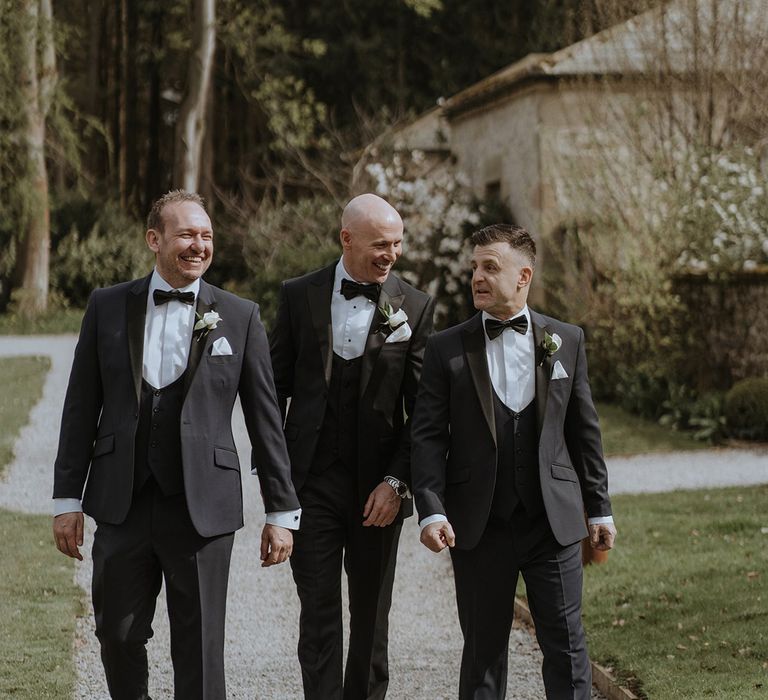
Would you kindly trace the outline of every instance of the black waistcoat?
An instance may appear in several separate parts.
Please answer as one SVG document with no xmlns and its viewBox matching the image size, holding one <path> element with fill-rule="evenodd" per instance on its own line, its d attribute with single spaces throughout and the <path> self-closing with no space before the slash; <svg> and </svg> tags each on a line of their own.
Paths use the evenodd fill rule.
<svg viewBox="0 0 768 700">
<path fill-rule="evenodd" d="M 138 492 L 151 473 L 165 496 L 182 493 L 184 489 L 181 450 L 180 425 L 180 416 L 184 398 L 184 372 L 175 382 L 161 389 L 156 389 L 142 379 L 139 419 L 137 430 L 135 448 L 134 493 Z"/>
<path fill-rule="evenodd" d="M 332 360 L 332 369 L 325 413 L 311 469 L 315 473 L 324 471 L 333 464 L 340 463 L 352 471 L 356 470 L 358 442 L 357 435 L 359 390 L 362 364 L 362 356 L 351 360 L 345 360 L 334 352 Z"/>
<path fill-rule="evenodd" d="M 497 439 L 497 474 L 491 509 L 492 516 L 503 521 L 509 521 L 516 507 L 520 506 L 528 517 L 532 518 L 542 513 L 544 509 L 539 473 L 538 454 L 538 434 L 535 399 L 519 413 L 514 412 L 505 405 L 494 392 L 494 405 Z"/>
</svg>

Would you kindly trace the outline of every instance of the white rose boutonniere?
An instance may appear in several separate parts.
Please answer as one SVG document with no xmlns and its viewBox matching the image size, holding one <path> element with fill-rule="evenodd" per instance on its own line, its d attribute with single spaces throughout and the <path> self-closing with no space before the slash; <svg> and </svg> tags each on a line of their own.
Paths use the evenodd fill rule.
<svg viewBox="0 0 768 700">
<path fill-rule="evenodd" d="M 215 311 L 210 311 L 203 314 L 202 316 L 196 313 L 197 321 L 192 332 L 197 334 L 196 339 L 198 341 L 206 336 L 209 332 L 217 327 L 218 323 L 222 322 L 220 315 Z"/>
<path fill-rule="evenodd" d="M 543 351 L 542 358 L 542 362 L 547 358 L 551 356 L 560 349 L 563 341 L 559 335 L 555 333 L 551 335 L 546 332 L 544 338 L 541 343 L 541 347 Z"/>
<path fill-rule="evenodd" d="M 408 318 L 407 314 L 402 308 L 395 311 L 388 302 L 385 306 L 379 306 L 378 309 L 385 319 L 380 331 L 387 333 L 386 343 L 397 342 L 408 340 L 411 336 L 412 332 L 410 327 L 407 322 Z"/>
</svg>

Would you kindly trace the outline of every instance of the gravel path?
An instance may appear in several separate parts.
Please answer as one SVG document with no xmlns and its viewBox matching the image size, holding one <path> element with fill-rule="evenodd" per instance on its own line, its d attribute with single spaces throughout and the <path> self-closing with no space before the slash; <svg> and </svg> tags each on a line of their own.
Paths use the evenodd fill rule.
<svg viewBox="0 0 768 700">
<path fill-rule="evenodd" d="M 259 536 L 264 514 L 255 477 L 244 476 L 246 527 L 237 534 L 233 554 L 228 607 L 226 656 L 229 697 L 233 700 L 298 700 L 302 697 L 300 676 L 296 656 L 298 603 L 288 565 L 262 570 L 258 558 Z M 453 582 L 448 554 L 432 555 L 419 545 L 415 518 L 409 518 L 403 530 L 392 606 L 390 650 L 391 680 L 389 697 L 395 699 L 438 700 L 456 697 L 461 640 L 455 609 Z M 42 395 L 17 443 L 15 459 L 0 487 L 0 507 L 35 513 L 49 513 L 52 470 L 63 398 L 75 343 L 75 336 L 15 337 L 0 337 L 0 356 L 35 354 L 51 356 L 52 366 Z M 663 490 L 768 482 L 768 452 L 756 450 L 712 450 L 668 455 L 653 455 L 609 460 L 612 493 Z M 515 700 L 539 700 L 545 696 L 540 679 L 540 653 L 527 631 L 515 628 L 510 643 L 509 697 Z M 86 607 L 89 613 L 78 620 L 75 644 L 78 675 L 75 697 L 86 700 L 107 698 L 88 599 Z M 151 667 L 151 692 L 156 699 L 172 697 L 172 674 L 168 657 L 168 628 L 163 595 L 159 596 L 154 639 L 148 644 Z M 232 422 L 242 462 L 247 464 L 247 439 L 241 412 L 237 410 Z M 76 567 L 76 580 L 89 597 L 90 556 Z M 94 524 L 87 520 L 85 551 L 90 552 Z"/>
</svg>

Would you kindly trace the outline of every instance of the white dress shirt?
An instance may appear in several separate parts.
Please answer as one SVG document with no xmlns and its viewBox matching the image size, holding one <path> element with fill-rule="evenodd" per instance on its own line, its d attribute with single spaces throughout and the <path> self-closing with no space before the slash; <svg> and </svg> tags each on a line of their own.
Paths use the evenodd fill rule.
<svg viewBox="0 0 768 700">
<path fill-rule="evenodd" d="M 528 323 L 526 333 L 522 334 L 512 329 L 506 329 L 492 341 L 485 333 L 486 358 L 490 377 L 493 388 L 499 398 L 510 410 L 519 413 L 535 399 L 535 344 L 529 310 L 526 304 L 523 310 L 506 320 L 524 315 Z M 482 321 L 484 332 L 486 319 L 497 320 L 483 310 Z"/>
<path fill-rule="evenodd" d="M 195 295 L 195 303 L 189 305 L 173 299 L 159 306 L 154 303 L 153 295 L 155 290 L 172 291 L 173 289 L 155 269 L 152 274 L 148 290 L 144 332 L 143 361 L 142 374 L 147 383 L 158 389 L 170 385 L 182 375 L 187 366 L 195 321 L 196 301 L 200 286 L 199 279 L 177 291 L 184 292 L 192 291 Z M 266 513 L 266 523 L 293 529 L 299 528 L 301 509 L 296 510 Z M 54 517 L 65 513 L 82 511 L 81 499 L 69 498 L 55 498 L 54 503 Z"/>
<path fill-rule="evenodd" d="M 346 270 L 343 264 L 343 259 L 340 259 L 336 267 L 331 302 L 331 315 L 333 342 L 333 352 L 346 360 L 354 359 L 363 355 L 369 330 L 376 308 L 376 304 L 364 296 L 358 296 L 348 300 L 341 294 L 341 283 L 344 278 L 357 282 Z"/>
<path fill-rule="evenodd" d="M 195 296 L 195 303 L 190 305 L 174 300 L 158 305 L 154 303 L 153 295 L 155 290 L 172 291 L 173 287 L 165 281 L 155 269 L 151 277 L 148 291 L 144 334 L 143 357 L 143 378 L 154 388 L 161 389 L 171 384 L 179 378 L 186 369 L 195 321 L 196 303 L 201 281 L 197 279 L 192 283 L 177 290 L 181 292 L 192 292 Z"/>
<path fill-rule="evenodd" d="M 482 323 L 485 340 L 486 358 L 490 377 L 493 388 L 500 400 L 513 411 L 518 413 L 528 406 L 535 397 L 535 343 L 529 309 L 526 304 L 523 309 L 504 321 L 524 315 L 528 322 L 526 333 L 522 334 L 512 329 L 506 329 L 492 341 L 485 331 L 485 319 L 498 319 L 482 311 Z M 434 514 L 424 518 L 419 524 L 422 529 L 433 522 L 443 522 L 448 519 L 442 514 Z M 599 516 L 587 519 L 590 525 L 597 524 L 613 523 L 613 516 Z"/>
</svg>

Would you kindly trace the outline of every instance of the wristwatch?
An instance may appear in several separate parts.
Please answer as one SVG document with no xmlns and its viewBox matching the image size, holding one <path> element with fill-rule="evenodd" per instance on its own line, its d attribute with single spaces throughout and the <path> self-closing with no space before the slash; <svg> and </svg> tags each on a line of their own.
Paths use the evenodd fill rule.
<svg viewBox="0 0 768 700">
<path fill-rule="evenodd" d="M 405 498 L 408 492 L 408 488 L 406 484 L 396 478 L 389 476 L 385 476 L 383 480 L 385 482 L 391 487 L 400 498 Z"/>
</svg>

